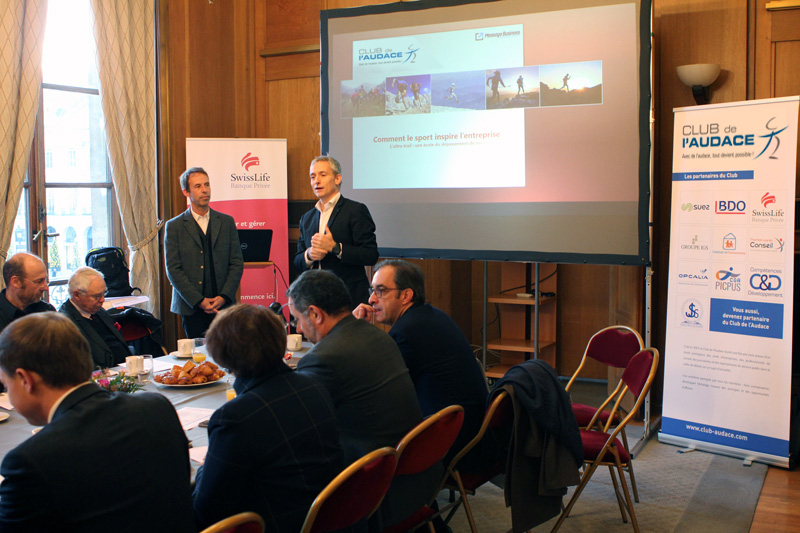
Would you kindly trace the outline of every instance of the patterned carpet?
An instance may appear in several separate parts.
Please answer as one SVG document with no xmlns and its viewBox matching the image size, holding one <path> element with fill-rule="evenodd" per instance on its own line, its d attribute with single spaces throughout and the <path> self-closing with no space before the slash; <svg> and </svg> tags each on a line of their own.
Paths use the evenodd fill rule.
<svg viewBox="0 0 800 533">
<path fill-rule="evenodd" d="M 634 506 L 641 531 L 654 532 L 691 532 L 724 531 L 728 533 L 748 533 L 768 466 L 756 463 L 746 468 L 739 459 L 697 451 L 683 454 L 677 452 L 678 448 L 658 442 L 656 438 L 651 438 L 635 460 L 634 467 L 641 501 Z M 571 514 L 560 530 L 564 532 L 632 532 L 631 524 L 622 522 L 608 471 L 598 470 L 580 497 Z M 479 533 L 498 533 L 512 530 L 510 511 L 505 506 L 502 488 L 487 483 L 470 500 Z M 464 511 L 459 509 L 450 524 L 455 533 L 469 532 L 469 528 Z M 551 531 L 556 518 L 530 531 L 540 532 Z"/>
</svg>

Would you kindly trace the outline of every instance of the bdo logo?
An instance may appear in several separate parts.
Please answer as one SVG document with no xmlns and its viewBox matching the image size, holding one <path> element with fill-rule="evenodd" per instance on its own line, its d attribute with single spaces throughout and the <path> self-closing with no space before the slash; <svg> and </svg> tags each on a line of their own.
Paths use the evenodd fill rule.
<svg viewBox="0 0 800 533">
<path fill-rule="evenodd" d="M 730 200 L 725 201 L 715 201 L 715 214 L 745 214 L 746 208 L 746 202 L 742 200 L 736 201 Z"/>
</svg>

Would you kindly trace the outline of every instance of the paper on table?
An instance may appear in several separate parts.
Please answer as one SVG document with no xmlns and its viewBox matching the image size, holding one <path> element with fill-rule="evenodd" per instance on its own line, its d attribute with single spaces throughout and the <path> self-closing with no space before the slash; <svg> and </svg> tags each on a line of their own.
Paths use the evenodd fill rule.
<svg viewBox="0 0 800 533">
<path fill-rule="evenodd" d="M 201 446 L 197 447 L 189 448 L 190 459 L 198 463 L 203 464 L 208 450 L 208 446 Z"/>
<path fill-rule="evenodd" d="M 8 395 L 5 391 L 4 393 L 0 394 L 0 407 L 7 410 L 14 410 L 14 408 L 9 399 Z"/>
<path fill-rule="evenodd" d="M 214 409 L 184 407 L 177 410 L 180 421 L 184 430 L 187 431 L 198 426 L 200 422 L 209 418 L 213 413 Z"/>
</svg>

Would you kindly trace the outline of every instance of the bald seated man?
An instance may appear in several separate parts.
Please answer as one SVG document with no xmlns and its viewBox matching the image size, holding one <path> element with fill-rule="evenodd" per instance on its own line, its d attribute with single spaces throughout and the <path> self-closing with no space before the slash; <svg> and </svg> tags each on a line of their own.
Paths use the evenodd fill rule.
<svg viewBox="0 0 800 533">
<path fill-rule="evenodd" d="M 13 321 L 29 314 L 56 310 L 52 305 L 42 300 L 43 295 L 48 289 L 48 277 L 46 267 L 40 258 L 27 252 L 20 252 L 10 257 L 3 266 L 2 275 L 6 288 L 0 291 L 0 332 Z"/>
<path fill-rule="evenodd" d="M 76 325 L 89 344 L 92 358 L 95 366 L 106 368 L 122 364 L 127 356 L 132 354 L 115 322 L 103 307 L 107 287 L 102 273 L 90 267 L 81 267 L 74 272 L 68 283 L 69 299 L 60 306 L 59 312 L 70 318 Z"/>
</svg>

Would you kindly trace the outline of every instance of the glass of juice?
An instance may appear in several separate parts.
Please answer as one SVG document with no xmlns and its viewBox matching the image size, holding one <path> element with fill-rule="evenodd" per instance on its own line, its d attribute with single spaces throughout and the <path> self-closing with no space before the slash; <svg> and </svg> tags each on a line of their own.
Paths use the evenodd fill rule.
<svg viewBox="0 0 800 533">
<path fill-rule="evenodd" d="M 206 360 L 205 339 L 203 338 L 195 338 L 192 353 L 192 359 L 196 364 L 200 364 Z"/>
</svg>

